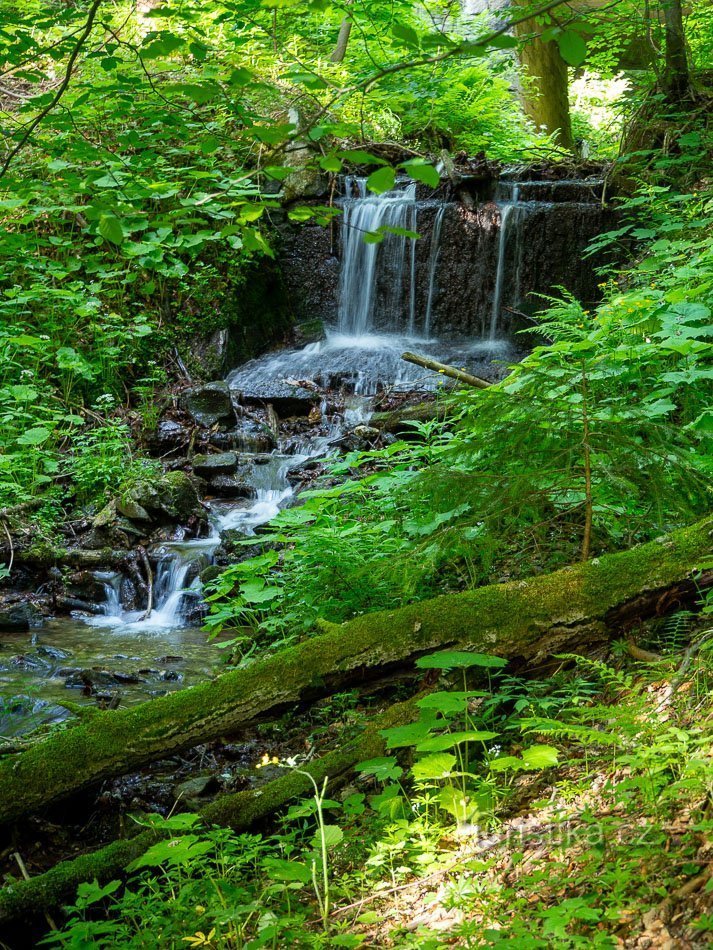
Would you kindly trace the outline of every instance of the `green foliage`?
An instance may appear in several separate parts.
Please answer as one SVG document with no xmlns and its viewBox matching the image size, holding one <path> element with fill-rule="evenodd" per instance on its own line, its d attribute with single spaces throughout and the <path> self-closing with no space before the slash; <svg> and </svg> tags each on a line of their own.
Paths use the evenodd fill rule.
<svg viewBox="0 0 713 950">
<path fill-rule="evenodd" d="M 208 629 L 249 625 L 244 641 L 253 643 L 256 630 L 272 641 L 309 632 L 318 616 L 337 623 L 359 613 L 498 578 L 558 567 L 569 562 L 650 539 L 706 511 L 710 503 L 710 319 L 713 308 L 713 205 L 707 196 L 681 195 L 659 186 L 647 186 L 625 204 L 624 213 L 637 219 L 598 240 L 599 247 L 637 238 L 644 249 L 634 266 L 602 283 L 604 301 L 592 312 L 568 295 L 550 300 L 537 331 L 552 342 L 536 347 L 500 384 L 483 391 L 465 391 L 452 402 L 449 422 L 412 423 L 422 441 L 395 444 L 383 451 L 351 454 L 333 468 L 332 475 L 348 476 L 347 482 L 303 494 L 303 506 L 280 514 L 261 539 L 271 550 L 230 567 L 213 585 Z"/>
</svg>

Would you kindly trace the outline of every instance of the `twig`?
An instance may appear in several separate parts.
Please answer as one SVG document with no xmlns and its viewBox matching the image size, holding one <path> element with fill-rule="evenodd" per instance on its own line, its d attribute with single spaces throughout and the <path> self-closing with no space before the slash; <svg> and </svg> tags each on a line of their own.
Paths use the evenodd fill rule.
<svg viewBox="0 0 713 950">
<path fill-rule="evenodd" d="M 30 876 L 25 864 L 20 854 L 18 851 L 14 852 L 14 857 L 18 865 L 24 880 L 28 881 L 30 880 Z M 44 916 L 51 930 L 56 931 L 58 930 L 56 923 L 48 912 L 44 912 Z"/>
<path fill-rule="evenodd" d="M 14 548 L 12 540 L 6 521 L 3 518 L 2 523 L 5 534 L 7 538 L 10 550 L 10 558 L 7 570 L 9 574 L 12 570 L 14 559 Z"/>
<path fill-rule="evenodd" d="M 485 380 L 451 366 L 423 356 L 409 352 L 404 352 L 401 357 L 403 360 L 433 371 L 454 379 L 476 388 L 483 389 L 489 388 L 491 384 Z"/>
<path fill-rule="evenodd" d="M 148 556 L 144 547 L 140 546 L 138 550 L 146 572 L 147 582 L 147 609 L 142 619 L 147 620 L 151 615 L 153 607 L 153 574 Z"/>
</svg>

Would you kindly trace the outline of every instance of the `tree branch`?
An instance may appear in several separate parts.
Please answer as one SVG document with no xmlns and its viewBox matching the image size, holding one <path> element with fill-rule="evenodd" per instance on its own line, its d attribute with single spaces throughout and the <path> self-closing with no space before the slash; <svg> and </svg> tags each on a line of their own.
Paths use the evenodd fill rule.
<svg viewBox="0 0 713 950">
<path fill-rule="evenodd" d="M 6 174 L 12 162 L 27 143 L 37 128 L 48 114 L 52 111 L 59 102 L 69 85 L 75 63 L 84 44 L 90 35 L 102 0 L 93 0 L 83 29 L 70 55 L 63 79 L 51 101 L 29 124 L 21 139 L 10 152 L 0 170 L 0 179 Z"/>
</svg>

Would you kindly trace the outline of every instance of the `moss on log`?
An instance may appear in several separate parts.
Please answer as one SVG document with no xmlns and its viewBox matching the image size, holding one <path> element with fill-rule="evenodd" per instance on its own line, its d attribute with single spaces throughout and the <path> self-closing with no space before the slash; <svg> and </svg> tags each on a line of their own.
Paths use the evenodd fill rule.
<svg viewBox="0 0 713 950">
<path fill-rule="evenodd" d="M 644 594 L 659 592 L 686 579 L 711 548 L 712 521 L 708 519 L 649 544 L 538 577 L 446 595 L 398 609 L 366 615 L 340 625 L 325 624 L 321 635 L 210 681 L 127 710 L 102 712 L 88 721 L 55 734 L 27 750 L 0 761 L 0 821 L 12 820 L 105 778 L 130 771 L 160 757 L 214 739 L 271 710 L 330 691 L 344 683 L 370 679 L 397 665 L 412 664 L 419 655 L 454 644 L 527 660 L 606 641 L 619 611 L 634 599 L 645 608 Z"/>
<path fill-rule="evenodd" d="M 365 730 L 338 750 L 327 754 L 258 788 L 222 796 L 199 810 L 206 823 L 226 825 L 239 832 L 270 816 L 287 803 L 312 791 L 311 783 L 303 772 L 308 772 L 319 785 L 328 777 L 330 792 L 345 782 L 358 762 L 384 754 L 384 740 L 379 730 L 407 723 L 414 717 L 417 710 L 415 698 L 393 705 L 372 720 Z M 96 879 L 101 885 L 122 874 L 126 866 L 146 851 L 161 835 L 159 830 L 147 829 L 130 838 L 116 841 L 94 852 L 63 862 L 46 872 L 28 880 L 20 880 L 0 890 L 0 925 L 19 919 L 32 919 L 72 899 L 80 883 Z"/>
</svg>

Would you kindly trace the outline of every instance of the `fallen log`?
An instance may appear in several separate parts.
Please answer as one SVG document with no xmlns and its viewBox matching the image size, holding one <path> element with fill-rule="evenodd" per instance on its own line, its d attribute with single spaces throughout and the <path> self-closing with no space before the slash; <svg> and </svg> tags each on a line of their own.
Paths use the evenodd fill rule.
<svg viewBox="0 0 713 950">
<path fill-rule="evenodd" d="M 409 352 L 404 352 L 401 357 L 405 361 L 412 363 L 421 367 L 441 374 L 470 386 L 481 389 L 485 389 L 491 386 L 489 382 L 457 368 L 437 361 L 430 358 Z"/>
<path fill-rule="evenodd" d="M 398 609 L 362 616 L 341 625 L 322 623 L 322 634 L 240 669 L 227 672 L 210 681 L 127 710 L 100 712 L 91 719 L 52 735 L 23 752 L 0 760 L 0 822 L 10 821 L 110 776 L 126 773 L 151 761 L 216 738 L 266 713 L 334 691 L 347 682 L 365 682 L 399 666 L 410 666 L 419 656 L 437 649 L 458 646 L 530 661 L 563 651 L 571 652 L 606 643 L 633 600 L 641 617 L 654 613 L 662 592 L 688 581 L 697 564 L 710 553 L 713 522 L 710 518 L 661 539 L 621 553 L 601 557 L 546 575 L 445 595 Z"/>
<path fill-rule="evenodd" d="M 346 782 L 358 762 L 384 754 L 384 741 L 380 730 L 408 723 L 415 715 L 417 710 L 415 698 L 393 705 L 381 714 L 373 718 L 363 732 L 340 748 L 283 775 L 259 788 L 223 795 L 198 811 L 207 823 L 229 826 L 237 831 L 246 830 L 259 821 L 267 818 L 292 800 L 311 793 L 312 787 L 306 772 L 320 785 L 328 777 L 330 793 Z M 102 884 L 121 874 L 128 865 L 162 836 L 157 827 L 140 830 L 137 824 L 137 833 L 132 837 L 114 842 L 96 851 L 62 862 L 47 872 L 7 886 L 0 891 L 0 926 L 19 919 L 32 919 L 44 912 L 50 911 L 73 898 L 80 882 L 96 880 Z"/>
</svg>

